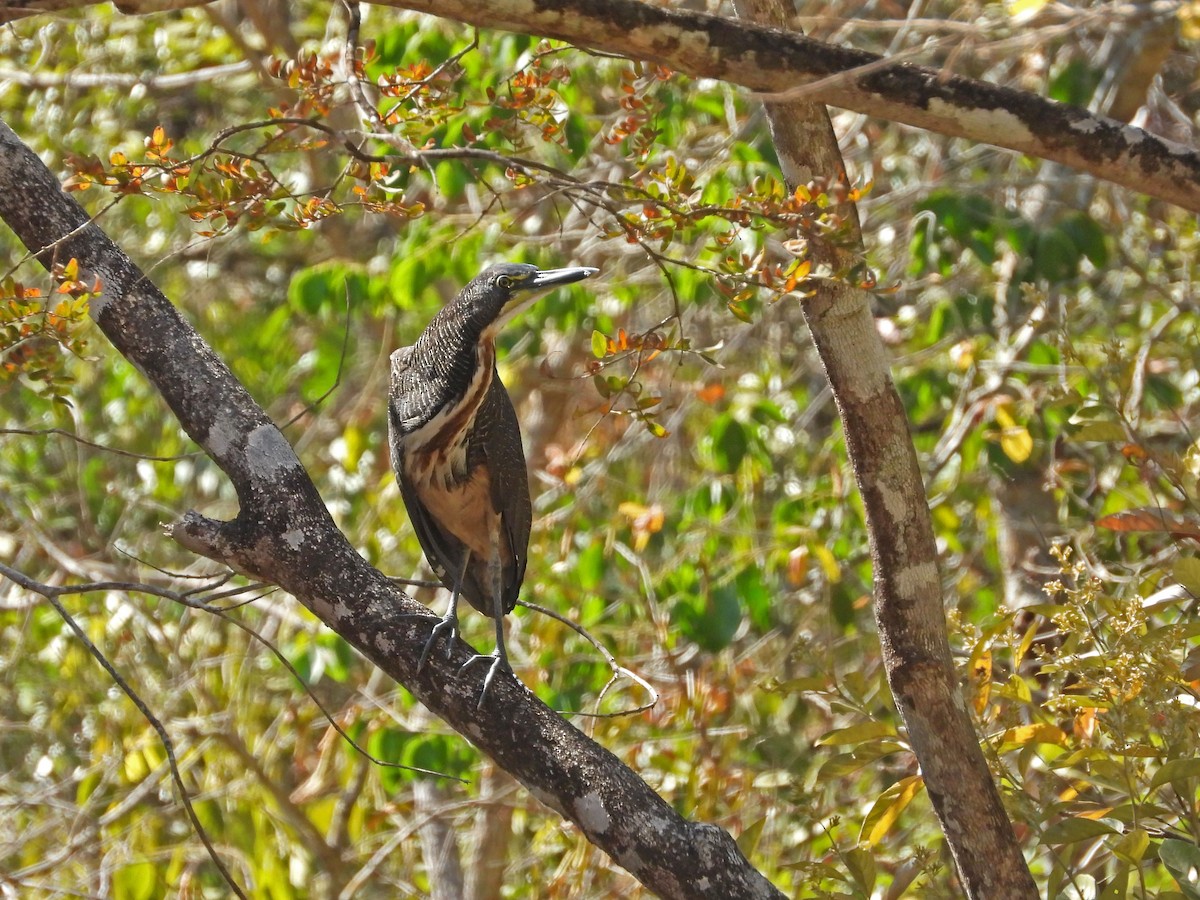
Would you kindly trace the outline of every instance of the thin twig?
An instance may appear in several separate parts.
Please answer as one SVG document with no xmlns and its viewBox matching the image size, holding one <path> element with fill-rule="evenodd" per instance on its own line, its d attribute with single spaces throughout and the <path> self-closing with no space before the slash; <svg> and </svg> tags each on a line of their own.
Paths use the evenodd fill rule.
<svg viewBox="0 0 1200 900">
<path fill-rule="evenodd" d="M 331 386 L 318 397 L 309 403 L 281 426 L 281 428 L 288 428 L 305 415 L 313 413 L 318 406 L 322 403 L 339 387 L 344 370 L 350 336 L 350 329 L 352 309 L 349 281 L 344 284 L 346 297 L 346 312 L 343 339 L 335 378 Z"/>
<path fill-rule="evenodd" d="M 46 598 L 75 635 L 135 706 L 157 734 L 164 748 L 172 775 L 194 830 L 206 848 L 211 859 L 230 889 L 242 900 L 248 900 L 247 896 L 229 871 L 217 852 L 207 832 L 196 814 L 179 768 L 173 742 L 162 723 L 87 635 L 58 599 L 60 595 L 79 592 L 75 586 L 55 587 L 38 582 L 0 562 L 0 573 L 19 585 Z"/>
<path fill-rule="evenodd" d="M 592 713 L 557 710 L 560 714 L 598 718 L 617 718 L 637 714 L 653 707 L 658 701 L 659 695 L 656 689 L 640 676 L 619 664 L 611 653 L 594 637 L 581 626 L 552 610 L 530 601 L 518 600 L 519 605 L 550 617 L 569 627 L 586 640 L 604 657 L 613 674 L 599 694 L 596 701 L 597 709 L 611 686 L 623 675 L 628 677 L 646 690 L 650 698 L 648 702 L 635 708 L 609 713 Z"/>
<path fill-rule="evenodd" d="M 159 456 L 139 453 L 108 446 L 82 437 L 67 430 L 55 427 L 42 429 L 8 428 L 0 428 L 0 435 L 47 436 L 56 435 L 66 437 L 80 444 L 110 453 L 135 459 L 156 462 L 175 462 L 191 457 L 201 455 L 201 451 L 194 451 L 189 453 L 172 456 Z"/>
</svg>

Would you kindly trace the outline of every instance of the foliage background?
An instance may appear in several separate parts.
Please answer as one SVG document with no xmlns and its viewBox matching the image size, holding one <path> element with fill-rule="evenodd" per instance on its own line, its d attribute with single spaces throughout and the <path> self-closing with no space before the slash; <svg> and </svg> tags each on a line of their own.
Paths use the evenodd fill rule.
<svg viewBox="0 0 1200 900">
<path fill-rule="evenodd" d="M 792 896 L 954 896 L 952 871 L 885 686 L 873 624 L 865 534 L 832 404 L 800 317 L 808 242 L 839 239 L 819 184 L 808 197 L 785 193 L 757 101 L 737 89 L 541 41 L 375 8 L 364 19 L 364 81 L 392 141 L 367 140 L 367 155 L 462 147 L 531 161 L 521 168 L 481 155 L 412 165 L 355 160 L 329 130 L 279 126 L 279 117 L 313 117 L 324 129 L 361 128 L 344 64 L 345 10 L 311 4 L 225 4 L 136 19 L 102 9 L 25 20 L 0 31 L 0 110 L 178 304 L 287 432 L 342 527 L 371 563 L 400 576 L 422 567 L 388 464 L 384 412 L 386 357 L 487 261 L 598 265 L 600 278 L 544 299 L 502 336 L 502 374 L 519 405 L 536 499 L 527 598 L 579 622 L 661 693 L 657 705 L 638 716 L 578 720 L 688 815 L 730 828 L 753 861 Z M 948 612 L 966 691 L 1035 875 L 1050 896 L 1200 896 L 1186 872 L 1197 859 L 1195 548 L 1197 359 L 1194 217 L 1050 166 L 844 113 L 834 119 L 859 200 L 883 332 L 923 463 L 943 560 Z M 108 590 L 68 598 L 70 611 L 169 728 L 204 824 L 254 897 L 422 895 L 431 885 L 416 834 L 432 812 L 455 823 L 466 853 L 474 820 L 512 812 L 505 897 L 637 897 L 639 887 L 557 818 L 510 785 L 478 804 L 489 765 L 373 672 L 290 598 L 262 588 L 222 618 L 136 591 Z M 46 582 L 137 581 L 187 590 L 215 572 L 162 537 L 159 525 L 194 507 L 221 517 L 236 509 L 229 485 L 86 319 L 86 286 L 44 278 L 5 233 L 0 345 L 0 560 Z M 5 582 L 0 614 L 0 888 L 20 896 L 222 896 L 220 881 L 177 804 L 158 737 L 45 603 Z M 808 3 L 809 33 L 1107 110 L 1131 70 L 1129 48 L 1162 49 L 1163 65 L 1140 115 L 1151 129 L 1194 144 L 1195 25 L 1188 8 L 1144 27 L 1104 4 L 970 8 L 933 2 L 908 21 L 873 3 L 837 18 Z M 610 671 L 592 647 L 558 622 L 525 609 L 509 619 L 517 674 L 556 709 L 619 712 L 646 700 L 627 680 L 602 694 Z M 333 732 L 316 699 L 373 755 L 464 776 L 468 784 L 440 781 L 433 811 L 404 771 L 375 766 Z M 468 639 L 488 647 L 490 622 L 465 618 Z M 268 645 L 278 649 L 309 686 L 309 696 Z"/>
</svg>

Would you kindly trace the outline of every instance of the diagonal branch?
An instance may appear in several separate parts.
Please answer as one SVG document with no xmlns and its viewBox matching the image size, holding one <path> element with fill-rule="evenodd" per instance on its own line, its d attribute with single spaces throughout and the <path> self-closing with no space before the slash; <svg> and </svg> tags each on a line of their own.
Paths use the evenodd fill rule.
<svg viewBox="0 0 1200 900">
<path fill-rule="evenodd" d="M 936 69 L 891 61 L 872 52 L 833 46 L 795 32 L 634 0 L 430 0 L 379 0 L 384 5 L 415 10 L 475 25 L 555 38 L 586 48 L 656 62 L 692 76 L 720 79 L 785 100 L 801 99 L 857 111 L 871 116 L 1051 160 L 1194 211 L 1200 211 L 1200 153 L 1126 124 L 1024 91 L 953 75 Z"/>
<path fill-rule="evenodd" d="M 490 687 L 488 703 L 477 709 L 480 672 L 460 667 L 474 654 L 460 641 L 449 659 L 434 653 L 419 672 L 417 663 L 437 617 L 396 590 L 383 575 L 366 563 L 338 530 L 317 491 L 285 438 L 227 367 L 167 299 L 66 193 L 38 157 L 0 122 L 0 217 L 45 267 L 76 258 L 82 280 L 99 283 L 90 310 L 101 332 L 154 384 L 184 429 L 228 475 L 240 499 L 237 518 L 223 523 L 191 511 L 169 531 L 185 547 L 289 591 L 325 623 L 495 761 L 656 894 L 666 898 L 762 898 L 783 896 L 744 857 L 731 836 L 719 827 L 686 820 L 623 763 L 549 709 L 513 677 L 500 679 Z"/>
</svg>

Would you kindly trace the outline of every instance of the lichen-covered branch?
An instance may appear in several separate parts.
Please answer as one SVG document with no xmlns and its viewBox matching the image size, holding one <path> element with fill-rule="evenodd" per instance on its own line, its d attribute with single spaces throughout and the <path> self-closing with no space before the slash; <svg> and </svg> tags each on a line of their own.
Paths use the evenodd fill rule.
<svg viewBox="0 0 1200 900">
<path fill-rule="evenodd" d="M 800 99 L 848 109 L 887 120 L 1051 160 L 1194 211 L 1200 211 L 1200 153 L 1121 122 L 1027 92 L 953 75 L 931 68 L 889 61 L 871 52 L 833 46 L 791 31 L 633 0 L 386 0 L 380 4 L 421 11 L 479 26 L 557 38 L 582 47 L 656 62 L 693 76 L 722 79 L 784 100 Z"/>
</svg>

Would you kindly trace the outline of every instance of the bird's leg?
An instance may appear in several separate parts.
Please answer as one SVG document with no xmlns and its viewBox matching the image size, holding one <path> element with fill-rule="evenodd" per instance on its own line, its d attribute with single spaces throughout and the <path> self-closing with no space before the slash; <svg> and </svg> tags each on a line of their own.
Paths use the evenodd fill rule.
<svg viewBox="0 0 1200 900">
<path fill-rule="evenodd" d="M 477 709 L 482 706 L 493 679 L 498 671 L 512 672 L 504 642 L 504 619 L 502 569 L 499 556 L 499 516 L 492 523 L 491 545 L 492 549 L 488 565 L 488 577 L 492 589 L 493 609 L 496 637 L 495 651 L 491 654 L 478 654 L 464 664 L 463 669 L 479 660 L 491 660 L 477 704 Z"/>
<path fill-rule="evenodd" d="M 457 607 L 470 558 L 471 552 L 469 548 L 464 548 L 463 560 L 452 589 L 449 607 L 444 617 L 434 628 L 423 649 L 418 665 L 418 673 L 422 670 L 429 655 L 443 632 L 448 632 L 446 643 L 446 655 L 448 660 L 453 652 L 453 640 L 458 632 L 458 622 Z"/>
</svg>

